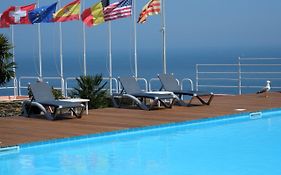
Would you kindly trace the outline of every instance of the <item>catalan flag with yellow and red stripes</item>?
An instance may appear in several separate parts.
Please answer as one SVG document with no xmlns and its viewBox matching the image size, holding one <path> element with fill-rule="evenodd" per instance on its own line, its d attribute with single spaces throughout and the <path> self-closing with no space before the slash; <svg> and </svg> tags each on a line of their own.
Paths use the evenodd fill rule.
<svg viewBox="0 0 281 175">
<path fill-rule="evenodd" d="M 75 20 L 79 20 L 80 16 L 80 0 L 76 0 L 66 5 L 57 11 L 54 15 L 54 22 L 63 22 Z"/>
<path fill-rule="evenodd" d="M 143 8 L 141 13 L 140 14 L 139 18 L 137 23 L 145 23 L 148 16 L 155 15 L 159 14 L 160 13 L 161 5 L 160 0 L 150 0 Z"/>
</svg>

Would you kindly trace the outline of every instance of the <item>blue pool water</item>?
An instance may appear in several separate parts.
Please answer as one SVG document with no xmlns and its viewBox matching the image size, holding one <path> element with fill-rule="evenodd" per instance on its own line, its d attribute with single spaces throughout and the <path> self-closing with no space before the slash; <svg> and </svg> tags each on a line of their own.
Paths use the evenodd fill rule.
<svg viewBox="0 0 281 175">
<path fill-rule="evenodd" d="M 156 174 L 167 175 L 274 175 L 281 174 L 281 112 L 271 112 L 251 116 L 248 115 L 231 117 L 223 117 L 218 119 L 206 120 L 146 129 L 91 137 L 78 140 L 61 141 L 56 143 L 35 145 L 21 145 L 18 151 L 4 151 L 0 152 L 0 175 L 48 175 L 65 174 L 70 175 L 74 174 L 85 175 L 154 175 Z"/>
</svg>

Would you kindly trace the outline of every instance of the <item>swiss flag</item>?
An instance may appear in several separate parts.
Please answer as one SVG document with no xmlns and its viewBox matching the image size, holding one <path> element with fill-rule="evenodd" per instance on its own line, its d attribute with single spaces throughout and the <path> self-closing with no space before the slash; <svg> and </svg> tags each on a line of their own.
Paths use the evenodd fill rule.
<svg viewBox="0 0 281 175">
<path fill-rule="evenodd" d="M 4 13 L 0 15 L 0 28 L 6 28 L 10 27 L 10 21 L 9 14 L 10 8 L 9 8 L 3 12 Z"/>
<path fill-rule="evenodd" d="M 11 26 L 9 24 L 5 23 L 4 19 L 3 21 L 2 18 L 2 14 L 0 14 L 0 28 L 8 28 Z"/>
<path fill-rule="evenodd" d="M 29 4 L 31 5 L 16 7 L 17 6 L 12 6 L 7 9 L 7 10 L 3 12 L 1 19 L 1 23 L 8 25 L 13 24 L 31 24 L 28 17 L 28 12 L 35 9 L 35 4 Z"/>
</svg>

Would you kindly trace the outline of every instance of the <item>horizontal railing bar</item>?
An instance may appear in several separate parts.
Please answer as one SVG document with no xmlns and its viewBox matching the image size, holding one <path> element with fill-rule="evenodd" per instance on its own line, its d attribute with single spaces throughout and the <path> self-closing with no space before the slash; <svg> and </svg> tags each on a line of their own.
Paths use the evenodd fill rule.
<svg viewBox="0 0 281 175">
<path fill-rule="evenodd" d="M 238 86 L 230 86 L 216 85 L 198 85 L 198 87 L 218 87 L 231 88 L 238 88 Z"/>
<path fill-rule="evenodd" d="M 256 58 L 252 57 L 254 58 L 239 58 L 239 60 L 281 60 L 281 58 Z"/>
<path fill-rule="evenodd" d="M 42 77 L 42 79 L 61 79 L 61 77 Z"/>
<path fill-rule="evenodd" d="M 241 72 L 241 74 L 281 74 L 281 72 Z"/>
<path fill-rule="evenodd" d="M 269 80 L 267 79 L 274 80 L 281 80 L 281 78 L 270 78 L 266 77 L 268 78 L 241 78 L 242 81 L 242 79 L 245 80 Z"/>
<path fill-rule="evenodd" d="M 241 88 L 263 88 L 263 86 L 241 86 Z M 271 86 L 271 89 L 276 89 L 274 88 L 278 89 L 276 88 L 281 88 L 281 87 L 275 86 Z"/>
<path fill-rule="evenodd" d="M 18 78 L 20 79 L 18 80 L 25 79 L 38 79 L 40 77 L 32 76 L 22 76 Z"/>
<path fill-rule="evenodd" d="M 14 89 L 16 87 L 12 86 L 8 86 L 6 87 L 1 87 L 0 89 L 4 89 L 2 90 L 7 89 Z"/>
<path fill-rule="evenodd" d="M 238 66 L 238 64 L 197 64 L 197 66 Z"/>
<path fill-rule="evenodd" d="M 236 88 L 239 86 L 227 86 L 213 85 L 197 85 L 200 87 L 216 87 L 231 88 Z M 241 86 L 241 88 L 261 88 L 264 86 Z M 275 86 L 270 87 L 273 89 L 277 89 L 281 88 L 281 87 Z"/>
<path fill-rule="evenodd" d="M 238 74 L 238 72 L 196 72 L 199 74 L 226 74 L 224 73 L 231 74 Z"/>
<path fill-rule="evenodd" d="M 281 66 L 281 64 L 239 64 L 242 66 Z"/>
<path fill-rule="evenodd" d="M 227 80 L 234 81 L 238 81 L 239 79 L 223 78 L 198 78 L 201 80 Z"/>
</svg>

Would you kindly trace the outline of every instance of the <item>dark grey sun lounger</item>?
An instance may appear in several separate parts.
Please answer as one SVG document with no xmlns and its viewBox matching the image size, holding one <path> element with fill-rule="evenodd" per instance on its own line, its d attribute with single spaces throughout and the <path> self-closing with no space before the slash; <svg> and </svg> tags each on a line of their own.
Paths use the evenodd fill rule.
<svg viewBox="0 0 281 175">
<path fill-rule="evenodd" d="M 120 77 L 119 80 L 121 84 L 122 88 L 121 92 L 113 94 L 112 97 L 113 105 L 116 107 L 120 107 L 122 99 L 122 97 L 126 97 L 132 100 L 142 109 L 145 110 L 149 110 L 156 106 L 157 106 L 158 102 L 159 102 L 164 106 L 167 108 L 171 108 L 174 103 L 176 98 L 178 98 L 171 92 L 145 92 L 140 89 L 139 85 L 134 77 Z M 153 101 L 148 107 L 145 103 L 146 99 L 152 99 Z M 119 102 L 116 101 L 117 97 L 119 100 Z"/>
<path fill-rule="evenodd" d="M 30 117 L 31 109 L 34 107 L 40 110 L 48 120 L 53 120 L 57 117 L 58 111 L 60 111 L 63 109 L 67 109 L 73 113 L 77 118 L 81 118 L 84 110 L 84 105 L 80 103 L 71 102 L 56 100 L 55 99 L 52 93 L 52 91 L 48 84 L 44 82 L 37 82 L 29 85 L 32 93 L 32 99 L 23 103 L 23 115 L 28 117 L 29 115 Z M 75 112 L 77 111 L 81 111 L 79 113 Z"/>
<path fill-rule="evenodd" d="M 178 95 L 179 99 L 181 99 L 181 97 L 185 95 L 192 96 L 192 97 L 188 104 L 181 100 L 178 101 L 179 105 L 184 106 L 190 105 L 193 99 L 193 98 L 197 98 L 203 105 L 210 105 L 211 102 L 214 96 L 215 95 L 211 92 L 198 91 L 190 90 L 182 90 L 176 79 L 174 78 L 172 74 L 159 74 L 158 76 L 162 84 L 162 89 L 173 92 L 174 94 Z M 209 99 L 205 100 L 201 97 L 206 97 Z"/>
</svg>

